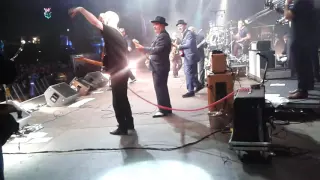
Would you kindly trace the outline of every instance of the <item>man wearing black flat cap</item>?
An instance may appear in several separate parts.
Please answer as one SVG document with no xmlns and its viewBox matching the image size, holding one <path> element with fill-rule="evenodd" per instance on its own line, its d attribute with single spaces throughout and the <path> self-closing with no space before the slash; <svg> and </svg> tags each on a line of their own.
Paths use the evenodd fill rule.
<svg viewBox="0 0 320 180">
<path fill-rule="evenodd" d="M 187 23 L 183 20 L 179 20 L 176 25 L 180 33 L 181 32 L 183 36 L 183 38 L 181 44 L 182 45 L 175 45 L 178 49 L 182 51 L 182 55 L 184 58 L 184 69 L 186 77 L 186 83 L 188 92 L 181 97 L 185 98 L 191 97 L 195 96 L 195 92 L 197 92 L 204 88 L 203 87 L 199 82 L 197 78 L 197 64 L 200 60 L 200 55 L 197 46 L 196 34 L 191 31 L 187 29 Z"/>
<path fill-rule="evenodd" d="M 150 63 L 149 67 L 152 72 L 154 86 L 157 98 L 158 105 L 166 107 L 171 108 L 170 98 L 167 85 L 170 68 L 170 63 L 169 56 L 171 49 L 171 39 L 169 35 L 165 29 L 166 26 L 168 26 L 164 17 L 158 16 L 152 22 L 154 30 L 157 35 L 156 39 L 152 42 L 151 47 L 145 47 L 136 43 L 136 48 L 141 51 L 150 55 Z M 159 108 L 159 111 L 153 116 L 154 118 L 166 116 L 172 114 L 172 110 L 162 109 L 164 108 Z"/>
</svg>

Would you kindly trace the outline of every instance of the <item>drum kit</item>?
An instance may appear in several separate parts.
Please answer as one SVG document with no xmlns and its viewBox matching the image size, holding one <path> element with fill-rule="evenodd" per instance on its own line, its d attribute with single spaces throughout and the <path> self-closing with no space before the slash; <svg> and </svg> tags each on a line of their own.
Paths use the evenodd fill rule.
<svg viewBox="0 0 320 180">
<path fill-rule="evenodd" d="M 232 64 L 248 64 L 248 57 L 249 56 L 244 53 L 245 52 L 247 47 L 240 43 L 236 42 L 236 40 L 234 36 L 237 31 L 237 22 L 231 21 L 224 26 L 214 26 L 213 23 L 209 22 L 209 26 L 210 28 L 208 33 L 206 37 L 206 40 L 208 45 L 206 49 L 205 48 L 206 56 L 206 60 L 208 61 L 206 64 L 210 63 L 211 51 L 216 50 L 221 51 L 227 55 L 227 60 L 229 65 L 232 66 Z M 234 52 L 233 48 L 235 44 L 236 43 L 239 48 L 235 56 L 233 53 Z"/>
</svg>

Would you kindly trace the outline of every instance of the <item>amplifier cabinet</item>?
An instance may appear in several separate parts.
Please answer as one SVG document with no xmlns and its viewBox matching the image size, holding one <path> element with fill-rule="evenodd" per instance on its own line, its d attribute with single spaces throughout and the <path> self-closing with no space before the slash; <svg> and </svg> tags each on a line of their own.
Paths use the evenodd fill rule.
<svg viewBox="0 0 320 180">
<path fill-rule="evenodd" d="M 250 92 L 238 92 L 234 100 L 234 106 L 233 108 L 234 112 L 233 129 L 233 133 L 230 142 L 248 142 L 252 143 L 265 142 L 269 142 L 270 140 L 269 134 L 267 126 L 267 120 L 265 117 L 265 97 L 264 86 L 260 89 L 255 89 Z"/>
<path fill-rule="evenodd" d="M 207 78 L 208 102 L 208 104 L 211 104 L 223 98 L 234 91 L 234 78 L 233 73 L 229 72 L 228 72 L 224 74 L 209 74 Z M 216 111 L 220 111 L 221 109 L 226 110 L 226 109 L 230 110 L 232 108 L 233 102 L 233 98 L 229 98 L 228 100 L 213 107 L 209 107 L 209 111 L 211 112 Z"/>
<path fill-rule="evenodd" d="M 227 56 L 226 55 L 222 53 L 220 54 L 216 54 L 212 53 L 211 60 L 211 69 L 213 73 L 225 73 L 227 70 L 227 59 L 226 61 Z"/>
</svg>

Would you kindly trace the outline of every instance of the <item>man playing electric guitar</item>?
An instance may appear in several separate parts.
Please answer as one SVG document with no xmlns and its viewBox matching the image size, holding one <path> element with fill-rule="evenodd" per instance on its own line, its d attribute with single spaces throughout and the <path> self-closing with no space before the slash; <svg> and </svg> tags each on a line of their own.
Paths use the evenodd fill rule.
<svg viewBox="0 0 320 180">
<path fill-rule="evenodd" d="M 105 69 L 110 75 L 112 87 L 113 105 L 115 113 L 116 118 L 118 122 L 118 128 L 110 133 L 114 135 L 127 135 L 129 130 L 134 130 L 134 124 L 130 105 L 127 94 L 127 90 L 129 75 L 127 65 L 127 55 L 128 49 L 127 43 L 122 36 L 118 29 L 119 17 L 115 12 L 109 11 L 105 13 L 100 14 L 99 19 L 95 17 L 92 13 L 81 7 L 77 7 L 69 11 L 71 18 L 78 14 L 82 14 L 88 21 L 90 23 L 98 29 L 100 30 L 104 40 L 105 46 L 105 51 L 106 55 L 104 56 L 103 63 L 106 69 Z"/>
<path fill-rule="evenodd" d="M 186 98 L 187 98 L 195 96 L 195 92 L 199 92 L 203 88 L 199 82 L 197 77 L 197 64 L 200 60 L 200 56 L 197 48 L 196 35 L 196 34 L 192 32 L 187 29 L 187 23 L 183 20 L 179 20 L 176 25 L 178 29 L 178 30 L 183 36 L 182 41 L 180 45 L 172 44 L 175 46 L 180 50 L 183 51 L 184 63 L 184 69 L 186 77 L 186 83 L 188 92 L 181 97 Z"/>
</svg>

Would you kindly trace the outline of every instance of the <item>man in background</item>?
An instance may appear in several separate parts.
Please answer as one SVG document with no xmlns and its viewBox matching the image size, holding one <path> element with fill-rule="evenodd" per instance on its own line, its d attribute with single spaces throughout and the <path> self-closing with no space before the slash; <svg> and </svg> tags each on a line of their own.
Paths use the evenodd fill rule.
<svg viewBox="0 0 320 180">
<path fill-rule="evenodd" d="M 198 66 L 197 73 L 198 80 L 203 88 L 205 87 L 205 48 L 207 45 L 204 35 L 201 34 L 196 32 L 196 28 L 191 26 L 190 25 L 189 30 L 196 34 L 197 47 L 199 52 L 200 60 L 197 65 Z"/>
<path fill-rule="evenodd" d="M 171 69 L 173 72 L 173 76 L 174 78 L 178 78 L 178 73 L 182 66 L 182 59 L 180 55 L 179 56 L 179 52 L 175 46 L 172 46 L 172 48 L 170 54 Z M 172 37 L 172 42 L 175 44 L 179 45 L 181 42 L 181 41 L 175 32 L 174 34 L 173 32 Z"/>
<path fill-rule="evenodd" d="M 187 23 L 183 20 L 179 20 L 176 25 L 178 29 L 178 30 L 182 35 L 182 41 L 180 45 L 174 45 L 182 52 L 182 56 L 184 59 L 184 72 L 185 70 L 187 88 L 188 92 L 181 97 L 186 98 L 187 98 L 195 96 L 195 92 L 199 91 L 203 88 L 199 82 L 196 76 L 197 76 L 197 64 L 200 60 L 200 56 L 197 48 L 196 35 L 196 34 L 192 32 L 187 29 Z"/>
<path fill-rule="evenodd" d="M 124 28 L 120 28 L 119 30 L 122 35 L 126 41 L 128 46 L 128 53 L 129 51 L 128 56 L 128 58 L 130 58 L 130 54 L 132 51 L 132 42 L 128 35 L 127 35 L 125 30 Z M 132 83 L 136 81 L 136 78 L 133 74 L 131 70 L 129 70 L 129 78 L 130 78 Z M 130 59 L 129 62 L 130 64 Z"/>
</svg>

